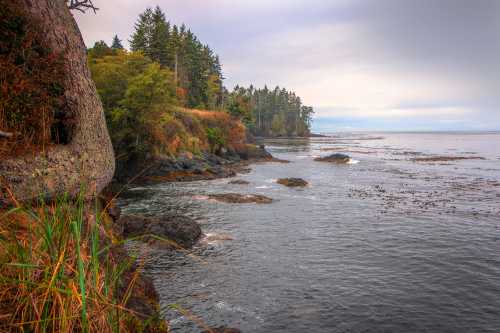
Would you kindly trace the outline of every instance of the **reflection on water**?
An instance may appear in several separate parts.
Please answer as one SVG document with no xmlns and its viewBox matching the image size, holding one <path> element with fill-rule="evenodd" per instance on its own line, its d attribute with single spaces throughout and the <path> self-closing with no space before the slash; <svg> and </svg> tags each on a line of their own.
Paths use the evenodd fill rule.
<svg viewBox="0 0 500 333">
<path fill-rule="evenodd" d="M 174 211 L 196 218 L 208 236 L 193 250 L 197 259 L 155 248 L 142 249 L 147 257 L 146 270 L 154 279 L 159 291 L 166 318 L 170 319 L 173 332 L 200 332 L 195 324 L 170 308 L 169 304 L 178 304 L 212 326 L 227 325 L 240 328 L 245 332 L 500 332 L 500 134 L 377 133 L 361 135 L 357 134 L 307 140 L 273 140 L 266 143 L 275 157 L 290 160 L 290 164 L 267 163 L 255 165 L 252 172 L 238 177 L 251 183 L 245 186 L 229 185 L 227 179 L 175 184 L 162 184 L 140 189 L 121 200 L 126 212 L 161 214 Z M 230 205 L 201 199 L 212 193 L 228 192 L 262 194 L 276 199 L 272 205 Z M 443 163 L 415 163 L 410 160 L 417 155 L 482 156 L 486 160 L 468 160 Z M 334 147 L 349 153 L 359 164 L 342 165 L 314 162 L 312 158 L 338 151 Z M 302 189 L 292 189 L 276 184 L 274 180 L 283 177 L 303 177 L 311 185 Z"/>
</svg>

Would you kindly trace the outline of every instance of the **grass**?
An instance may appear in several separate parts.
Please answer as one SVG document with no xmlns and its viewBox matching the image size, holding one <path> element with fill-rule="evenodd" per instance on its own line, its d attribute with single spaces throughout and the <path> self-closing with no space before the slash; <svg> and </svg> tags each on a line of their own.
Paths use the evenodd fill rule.
<svg viewBox="0 0 500 333">
<path fill-rule="evenodd" d="M 145 317 L 127 308 L 127 303 L 139 273 L 134 273 L 127 286 L 122 286 L 123 275 L 130 270 L 133 259 L 124 260 L 114 255 L 112 241 L 113 237 L 110 222 L 106 216 L 99 213 L 93 204 L 87 204 L 82 197 L 72 201 L 66 197 L 62 197 L 49 204 L 41 200 L 36 207 L 18 206 L 8 211 L 0 212 L 0 331 L 39 332 L 137 332 L 147 327 L 149 321 Z"/>
</svg>

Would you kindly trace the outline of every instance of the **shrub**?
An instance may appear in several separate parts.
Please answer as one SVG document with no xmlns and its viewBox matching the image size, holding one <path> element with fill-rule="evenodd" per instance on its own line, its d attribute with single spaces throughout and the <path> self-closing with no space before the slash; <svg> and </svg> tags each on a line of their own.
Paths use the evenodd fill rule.
<svg viewBox="0 0 500 333">
<path fill-rule="evenodd" d="M 206 131 L 207 137 L 210 147 L 211 152 L 218 152 L 221 148 L 225 146 L 226 142 L 226 140 L 222 131 L 220 128 L 214 128 L 208 127 L 210 128 L 206 128 Z"/>
</svg>

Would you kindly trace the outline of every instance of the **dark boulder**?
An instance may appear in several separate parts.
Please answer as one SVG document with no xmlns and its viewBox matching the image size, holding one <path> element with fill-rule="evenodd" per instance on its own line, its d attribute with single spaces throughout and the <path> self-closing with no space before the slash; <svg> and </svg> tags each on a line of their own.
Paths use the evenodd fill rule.
<svg viewBox="0 0 500 333">
<path fill-rule="evenodd" d="M 350 161 L 350 157 L 347 155 L 339 153 L 337 153 L 324 157 L 319 157 L 315 159 L 315 161 L 324 162 L 334 163 L 341 164 L 345 164 L 349 162 Z"/>
<path fill-rule="evenodd" d="M 267 151 L 263 145 L 258 146 L 256 145 L 251 144 L 247 144 L 237 149 L 236 153 L 244 160 L 251 160 L 255 161 L 266 160 L 272 160 L 272 155 Z"/>
<path fill-rule="evenodd" d="M 185 248 L 192 247 L 202 234 L 201 228 L 197 222 L 185 216 L 166 216 L 157 218 L 155 217 L 150 217 L 130 215 L 126 215 L 121 217 L 118 221 L 118 225 L 122 230 L 122 235 L 126 238 L 148 235 L 154 235 L 172 241 Z"/>
<path fill-rule="evenodd" d="M 277 183 L 288 187 L 304 187 L 308 185 L 308 182 L 300 178 L 283 178 L 277 180 Z"/>
</svg>

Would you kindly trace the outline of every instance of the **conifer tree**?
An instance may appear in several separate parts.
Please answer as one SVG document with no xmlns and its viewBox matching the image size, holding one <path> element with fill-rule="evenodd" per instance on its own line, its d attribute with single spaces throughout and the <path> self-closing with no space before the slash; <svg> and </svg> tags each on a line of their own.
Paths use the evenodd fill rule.
<svg viewBox="0 0 500 333">
<path fill-rule="evenodd" d="M 130 42 L 131 50 L 135 52 L 142 51 L 146 56 L 151 57 L 150 47 L 153 23 L 153 12 L 151 8 L 147 8 L 139 17 L 138 21 L 135 24 L 135 30 L 131 38 Z"/>
<path fill-rule="evenodd" d="M 123 50 L 124 48 L 121 41 L 117 35 L 115 35 L 113 39 L 112 45 L 111 48 L 115 50 Z"/>
<path fill-rule="evenodd" d="M 149 53 L 152 60 L 158 62 L 162 67 L 166 67 L 170 65 L 172 61 L 169 54 L 168 49 L 170 30 L 170 24 L 166 20 L 165 15 L 159 6 L 157 6 L 154 11 L 152 15 L 151 38 L 147 47 L 150 49 Z"/>
</svg>

